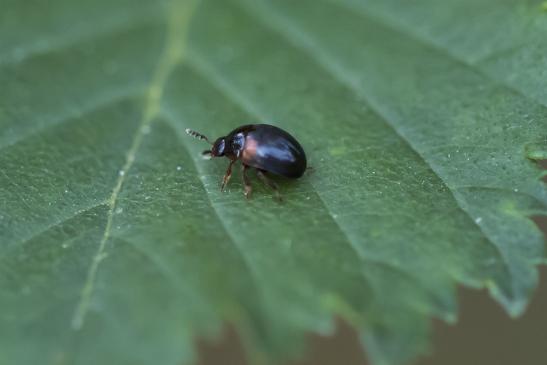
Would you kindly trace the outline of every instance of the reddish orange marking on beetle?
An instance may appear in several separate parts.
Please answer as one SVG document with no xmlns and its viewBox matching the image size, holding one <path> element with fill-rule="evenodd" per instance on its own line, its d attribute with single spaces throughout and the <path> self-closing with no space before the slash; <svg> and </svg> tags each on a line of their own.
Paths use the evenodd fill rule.
<svg viewBox="0 0 547 365">
<path fill-rule="evenodd" d="M 257 141 L 251 138 L 246 138 L 245 140 L 245 144 L 244 148 L 242 152 L 242 160 L 245 161 L 249 161 L 253 159 L 256 155 L 258 146 Z"/>
</svg>

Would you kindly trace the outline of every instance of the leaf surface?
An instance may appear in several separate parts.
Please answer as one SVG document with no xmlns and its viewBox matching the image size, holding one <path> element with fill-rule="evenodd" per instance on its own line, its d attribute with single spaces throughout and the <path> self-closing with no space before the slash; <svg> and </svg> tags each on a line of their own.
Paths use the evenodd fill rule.
<svg viewBox="0 0 547 365">
<path fill-rule="evenodd" d="M 512 316 L 522 313 L 537 282 L 536 265 L 545 261 L 543 236 L 528 217 L 547 213 L 547 192 L 535 160 L 547 155 L 546 49 L 547 17 L 537 1 L 391 1 L 263 0 L 140 2 L 125 0 L 26 2 L 3 0 L 0 18 L 0 328 L 0 364 L 136 364 L 192 362 L 194 337 L 215 334 L 225 320 L 237 325 L 253 359 L 282 358 L 302 351 L 306 332 L 331 332 L 333 315 L 341 316 L 355 325 L 374 364 L 402 364 L 427 348 L 430 317 L 456 320 L 456 286 L 486 287 Z M 245 201 L 237 168 L 227 193 L 217 189 L 228 161 L 202 161 L 199 154 L 205 145 L 183 134 L 190 127 L 216 139 L 241 124 L 269 122 L 290 131 L 305 146 L 313 170 L 297 181 L 279 180 L 285 203 L 277 204 L 269 191 L 253 179 L 254 199 Z"/>
</svg>

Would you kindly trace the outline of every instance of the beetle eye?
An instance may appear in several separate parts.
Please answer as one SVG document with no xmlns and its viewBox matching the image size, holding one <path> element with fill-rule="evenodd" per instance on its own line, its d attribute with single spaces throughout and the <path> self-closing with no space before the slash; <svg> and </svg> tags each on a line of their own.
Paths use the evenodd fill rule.
<svg viewBox="0 0 547 365">
<path fill-rule="evenodd" d="M 219 156 L 219 157 L 224 155 L 225 145 L 225 143 L 224 138 L 219 138 L 214 144 L 212 151 L 212 155 L 215 156 Z"/>
</svg>

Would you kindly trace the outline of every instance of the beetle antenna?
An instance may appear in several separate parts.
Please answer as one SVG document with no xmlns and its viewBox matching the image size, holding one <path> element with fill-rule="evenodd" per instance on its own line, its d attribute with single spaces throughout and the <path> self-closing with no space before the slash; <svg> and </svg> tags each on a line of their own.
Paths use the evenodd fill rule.
<svg viewBox="0 0 547 365">
<path fill-rule="evenodd" d="M 207 142 L 212 145 L 212 144 L 206 136 L 202 134 L 197 132 L 190 129 L 187 129 L 185 130 L 187 134 L 197 139 L 206 141 Z"/>
</svg>

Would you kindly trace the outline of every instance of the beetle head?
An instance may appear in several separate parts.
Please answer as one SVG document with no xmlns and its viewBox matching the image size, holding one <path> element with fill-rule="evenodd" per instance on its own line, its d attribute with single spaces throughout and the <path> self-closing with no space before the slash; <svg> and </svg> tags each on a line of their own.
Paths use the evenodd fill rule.
<svg viewBox="0 0 547 365">
<path fill-rule="evenodd" d="M 225 137 L 219 137 L 214 143 L 211 152 L 211 156 L 214 157 L 219 157 L 224 156 L 225 152 Z"/>
</svg>

